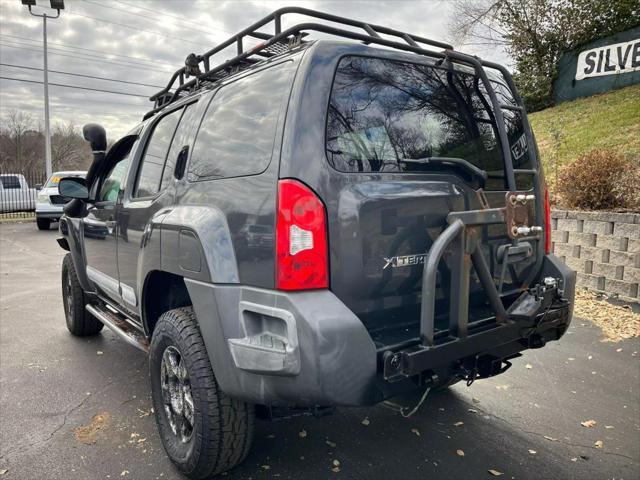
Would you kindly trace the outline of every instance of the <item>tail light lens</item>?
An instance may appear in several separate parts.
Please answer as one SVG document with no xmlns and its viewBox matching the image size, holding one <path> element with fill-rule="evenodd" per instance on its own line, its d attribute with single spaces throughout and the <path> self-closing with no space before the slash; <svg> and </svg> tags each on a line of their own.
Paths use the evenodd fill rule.
<svg viewBox="0 0 640 480">
<path fill-rule="evenodd" d="M 276 288 L 283 290 L 299 290 L 328 288 L 328 262 L 326 217 L 324 205 L 314 192 L 300 182 L 292 179 L 279 180 L 278 189 L 278 198 L 276 226 L 276 252 L 277 256 L 276 271 Z"/>
<path fill-rule="evenodd" d="M 551 221 L 551 214 L 549 192 L 548 187 L 544 184 L 544 207 L 545 247 L 545 253 L 550 255 L 551 251 L 552 240 Z"/>
</svg>

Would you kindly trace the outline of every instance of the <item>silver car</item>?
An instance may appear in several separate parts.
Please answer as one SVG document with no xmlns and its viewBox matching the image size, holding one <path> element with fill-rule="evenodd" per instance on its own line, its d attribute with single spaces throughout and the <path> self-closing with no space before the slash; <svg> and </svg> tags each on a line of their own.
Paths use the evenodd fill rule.
<svg viewBox="0 0 640 480">
<path fill-rule="evenodd" d="M 39 230 L 48 230 L 52 221 L 58 221 L 63 214 L 63 207 L 70 199 L 59 194 L 58 189 L 58 184 L 61 178 L 68 177 L 86 177 L 86 171 L 61 171 L 59 172 L 54 172 L 47 181 L 42 189 L 38 193 L 36 203 L 36 217 L 37 225 Z"/>
</svg>

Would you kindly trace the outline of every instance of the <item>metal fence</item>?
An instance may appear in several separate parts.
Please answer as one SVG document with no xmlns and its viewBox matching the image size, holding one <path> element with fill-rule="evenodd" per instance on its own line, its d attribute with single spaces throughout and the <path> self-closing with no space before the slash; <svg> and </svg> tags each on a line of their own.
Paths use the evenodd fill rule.
<svg viewBox="0 0 640 480">
<path fill-rule="evenodd" d="M 18 173 L 6 171 L 0 169 L 0 219 L 11 218 L 29 218 L 34 217 L 38 192 L 47 181 L 45 173 L 39 171 Z"/>
</svg>

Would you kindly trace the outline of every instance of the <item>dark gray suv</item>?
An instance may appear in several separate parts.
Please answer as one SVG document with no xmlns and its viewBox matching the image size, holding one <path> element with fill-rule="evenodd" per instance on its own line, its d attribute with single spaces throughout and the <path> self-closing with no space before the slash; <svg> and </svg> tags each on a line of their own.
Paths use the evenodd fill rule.
<svg viewBox="0 0 640 480">
<path fill-rule="evenodd" d="M 65 207 L 59 244 L 68 251 L 61 271 L 67 327 L 75 335 L 97 334 L 105 324 L 128 342 L 149 352 L 151 387 L 158 428 L 169 458 L 190 478 L 203 478 L 228 470 L 243 460 L 251 444 L 254 415 L 269 419 L 283 412 L 320 415 L 337 406 L 372 405 L 409 390 L 428 390 L 501 374 L 521 352 L 560 338 L 571 322 L 575 275 L 551 253 L 549 201 L 525 108 L 505 68 L 455 51 L 449 45 L 387 28 L 300 8 L 278 10 L 202 56 L 191 54 L 162 91 L 152 97 L 156 104 L 141 124 L 107 150 L 104 130 L 94 124 L 84 127 L 96 158 L 85 179 L 62 179 L 59 190 L 74 200 Z M 292 12 L 312 19 L 283 30 L 282 19 Z M 237 48 L 236 57 L 216 65 L 211 58 L 227 47 Z M 321 33 L 322 40 L 312 40 L 309 33 Z M 273 35 L 260 29 L 273 25 Z"/>
</svg>

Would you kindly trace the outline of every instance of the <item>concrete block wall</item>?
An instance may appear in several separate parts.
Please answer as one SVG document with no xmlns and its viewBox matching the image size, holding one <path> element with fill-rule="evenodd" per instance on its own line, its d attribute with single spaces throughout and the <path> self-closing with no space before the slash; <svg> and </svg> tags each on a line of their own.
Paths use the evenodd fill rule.
<svg viewBox="0 0 640 480">
<path fill-rule="evenodd" d="M 576 270 L 578 286 L 640 302 L 640 214 L 628 213 L 596 212 L 553 210 L 551 215 L 552 219 L 552 240 L 553 252 L 567 263 L 572 269 Z"/>
</svg>

